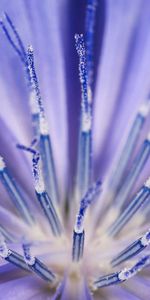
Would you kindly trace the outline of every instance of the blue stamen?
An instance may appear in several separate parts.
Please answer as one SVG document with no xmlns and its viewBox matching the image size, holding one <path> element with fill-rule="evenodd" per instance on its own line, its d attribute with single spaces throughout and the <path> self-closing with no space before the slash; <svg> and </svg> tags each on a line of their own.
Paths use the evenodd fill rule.
<svg viewBox="0 0 150 300">
<path fill-rule="evenodd" d="M 111 178 L 110 183 L 109 189 L 110 189 L 114 192 L 116 192 L 120 185 L 122 177 L 127 166 L 130 158 L 136 145 L 142 128 L 145 122 L 146 118 L 149 113 L 150 105 L 150 103 L 149 98 L 147 101 L 143 103 L 143 104 L 140 108 L 136 116 L 132 126 L 130 130 L 129 134 L 123 149 L 122 151 L 118 162 Z"/>
<path fill-rule="evenodd" d="M 112 236 L 114 236 L 120 232 L 120 230 L 124 228 L 124 227 L 135 214 L 144 203 L 145 205 L 145 202 L 149 201 L 150 193 L 150 179 L 148 179 L 144 185 L 141 188 L 137 194 L 132 200 L 127 207 L 120 216 L 111 226 L 108 230 L 108 233 Z"/>
<path fill-rule="evenodd" d="M 37 198 L 38 199 L 41 206 L 48 220 L 51 227 L 52 231 L 55 236 L 60 236 L 62 233 L 62 228 L 61 223 L 59 219 L 58 215 L 54 207 L 51 199 L 45 191 L 41 192 L 36 192 Z"/>
<path fill-rule="evenodd" d="M 37 258 L 33 256 L 31 256 L 30 251 L 30 245 L 28 244 L 23 244 L 24 257 L 25 261 L 29 268 L 30 269 L 39 276 L 43 279 L 47 281 L 54 282 L 56 279 L 56 277 L 54 273 L 47 268 L 45 264 L 44 264 Z"/>
<path fill-rule="evenodd" d="M 81 105 L 81 114 L 79 139 L 78 154 L 77 177 L 77 191 L 79 191 L 79 197 L 82 197 L 89 187 L 89 186 L 91 182 L 91 156 L 92 138 L 91 134 L 92 128 L 92 113 L 89 95 L 88 92 L 88 81 L 87 74 L 86 59 L 86 55 L 83 37 L 83 35 L 76 34 L 75 36 L 76 48 L 79 58 L 79 72 L 81 87 L 82 98 Z"/>
<path fill-rule="evenodd" d="M 58 188 L 57 184 L 55 167 L 54 162 L 52 150 L 51 141 L 48 131 L 48 128 L 45 116 L 44 108 L 43 105 L 39 86 L 37 76 L 35 71 L 34 62 L 33 50 L 31 46 L 28 49 L 28 60 L 27 58 L 31 83 L 33 100 L 35 102 L 31 104 L 33 104 L 36 111 L 33 115 L 34 126 L 39 126 L 35 130 L 38 135 L 39 135 L 40 145 L 40 150 L 42 159 L 43 171 L 45 181 L 47 190 L 54 202 L 58 202 L 59 197 L 58 196 Z"/>
<path fill-rule="evenodd" d="M 150 140 L 148 136 L 147 138 L 143 143 L 140 149 L 135 158 L 127 176 L 124 180 L 122 185 L 119 191 L 115 200 L 115 205 L 119 208 L 121 208 L 128 196 L 133 186 L 141 171 L 144 167 L 150 155 Z"/>
<path fill-rule="evenodd" d="M 86 15 L 85 32 L 86 30 L 86 43 L 87 61 L 87 66 L 88 80 L 89 86 L 91 86 L 93 82 L 93 76 L 94 58 L 94 52 L 93 54 L 94 46 L 94 30 L 96 18 L 95 17 L 96 14 L 97 0 L 87 0 Z"/>
<path fill-rule="evenodd" d="M 126 269 L 123 270 L 119 272 L 117 272 L 103 276 L 104 277 L 101 277 L 95 281 L 94 282 L 94 287 L 95 289 L 105 287 L 112 285 L 121 283 L 129 279 L 135 275 L 148 265 L 150 264 L 150 255 L 147 255 L 138 261 L 133 267 Z"/>
<path fill-rule="evenodd" d="M 150 243 L 150 230 L 149 230 L 140 238 L 135 241 L 126 248 L 113 259 L 111 263 L 113 267 L 114 267 L 129 259 L 130 259 L 145 249 Z"/>
<path fill-rule="evenodd" d="M 92 185 L 94 186 L 92 186 L 81 200 L 80 205 L 79 212 L 76 218 L 76 222 L 74 228 L 73 234 L 73 238 L 72 257 L 73 261 L 78 261 L 82 258 L 83 254 L 84 246 L 84 234 L 83 223 L 86 211 L 88 207 L 93 201 L 94 200 L 96 195 L 100 192 L 101 183 L 102 182 L 98 181 L 97 182 Z"/>
<path fill-rule="evenodd" d="M 33 167 L 33 174 L 35 182 L 35 190 L 37 198 L 48 220 L 51 227 L 52 231 L 55 236 L 57 236 L 61 235 L 62 231 L 62 226 L 55 208 L 52 202 L 51 198 L 50 198 L 45 190 L 45 187 L 42 174 L 40 167 L 40 157 L 38 153 L 36 153 L 33 157 L 32 161 Z"/>
<path fill-rule="evenodd" d="M 51 227 L 52 231 L 55 236 L 61 235 L 62 231 L 62 227 L 57 213 L 55 208 L 52 202 L 51 198 L 50 198 L 45 190 L 45 186 L 43 178 L 42 171 L 40 167 L 40 154 L 34 149 L 30 147 L 27 147 L 23 145 L 17 145 L 19 149 L 27 151 L 33 155 L 32 159 L 32 163 L 33 175 L 35 183 L 35 192 L 38 200 L 48 220 Z"/>
<path fill-rule="evenodd" d="M 88 207 L 92 203 L 96 196 L 100 191 L 101 185 L 101 181 L 98 180 L 98 181 L 91 186 L 85 195 L 81 200 L 80 205 L 79 212 L 76 219 L 76 223 L 74 229 L 78 233 L 83 231 L 83 223 L 85 214 Z"/>
<path fill-rule="evenodd" d="M 73 240 L 72 255 L 72 260 L 77 262 L 81 259 L 83 255 L 84 243 L 84 231 L 79 233 L 74 231 L 73 234 Z"/>
<path fill-rule="evenodd" d="M 2 158 L 0 156 L 0 179 L 6 190 L 10 196 L 11 199 L 16 208 L 27 224 L 32 225 L 34 224 L 34 220 L 29 208 L 23 195 L 16 181 L 13 179 L 5 165 Z"/>
<path fill-rule="evenodd" d="M 22 269 L 26 271 L 29 271 L 29 269 L 25 262 L 24 261 L 24 257 L 21 255 L 12 250 L 8 249 L 8 248 L 4 240 L 1 235 L 0 240 L 0 256 L 7 261 Z"/>
</svg>

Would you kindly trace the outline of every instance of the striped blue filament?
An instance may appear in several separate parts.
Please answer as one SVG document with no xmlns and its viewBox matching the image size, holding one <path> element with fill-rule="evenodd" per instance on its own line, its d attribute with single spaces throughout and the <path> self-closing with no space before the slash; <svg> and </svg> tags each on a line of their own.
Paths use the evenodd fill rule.
<svg viewBox="0 0 150 300">
<path fill-rule="evenodd" d="M 84 246 L 84 231 L 80 233 L 74 231 L 73 234 L 73 239 L 72 254 L 72 260 L 76 262 L 80 261 L 82 259 Z"/>
<path fill-rule="evenodd" d="M 97 288 L 107 287 L 108 286 L 121 283 L 127 280 L 136 274 L 140 271 L 150 263 L 150 255 L 146 255 L 148 256 L 145 256 L 141 259 L 137 261 L 137 263 L 132 267 L 128 269 L 125 269 L 121 271 L 106 275 L 106 276 L 101 277 L 97 280 L 94 283 L 94 287 Z"/>
<path fill-rule="evenodd" d="M 150 243 L 150 229 L 147 233 L 140 238 L 135 241 L 120 253 L 111 261 L 113 267 L 114 267 L 129 259 L 130 259 L 145 249 Z"/>
<path fill-rule="evenodd" d="M 34 220 L 29 207 L 28 206 L 25 198 L 24 195 L 20 189 L 19 185 L 18 184 L 12 177 L 10 173 L 6 167 L 2 170 L 0 170 L 0 179 L 6 190 L 10 196 L 10 198 L 19 213 L 28 225 L 33 225 L 34 221 Z"/>
<path fill-rule="evenodd" d="M 50 270 L 46 267 L 44 263 L 41 262 L 38 258 L 31 256 L 30 251 L 30 244 L 25 243 L 23 246 L 24 255 L 26 263 L 30 270 L 37 274 L 38 276 L 47 281 L 52 282 L 56 280 L 56 275 Z"/>
<path fill-rule="evenodd" d="M 150 192 L 150 187 L 145 185 L 141 187 L 141 188 L 135 197 L 134 197 L 126 208 L 113 224 L 112 224 L 108 230 L 108 233 L 112 236 L 113 236 L 117 235 L 120 231 L 135 214 L 140 208 L 143 205 L 149 200 Z"/>
<path fill-rule="evenodd" d="M 35 183 L 35 192 L 38 200 L 41 206 L 43 211 L 46 216 L 51 227 L 52 231 L 55 236 L 61 235 L 62 231 L 62 226 L 55 208 L 51 199 L 48 195 L 49 194 L 45 191 L 45 187 L 43 178 L 42 171 L 40 168 L 40 155 L 34 148 L 23 146 L 25 145 L 17 145 L 19 149 L 27 151 L 31 153 L 32 155 L 32 163 L 33 175 Z"/>
</svg>

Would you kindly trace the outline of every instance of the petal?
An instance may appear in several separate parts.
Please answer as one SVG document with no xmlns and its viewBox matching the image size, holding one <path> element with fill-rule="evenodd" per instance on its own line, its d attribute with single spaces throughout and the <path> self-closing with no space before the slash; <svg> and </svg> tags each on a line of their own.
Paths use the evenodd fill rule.
<svg viewBox="0 0 150 300">
<path fill-rule="evenodd" d="M 150 46 L 149 29 L 150 10 L 149 3 L 145 3 L 144 7 L 142 1 L 115 1 L 107 0 L 106 15 L 105 34 L 103 42 L 101 58 L 99 65 L 96 90 L 94 140 L 95 138 L 95 150 L 97 157 L 100 157 L 98 168 L 101 164 L 101 169 L 107 166 L 115 152 L 122 136 L 124 132 L 128 132 L 130 124 L 133 119 L 139 103 L 146 97 L 149 91 L 150 78 L 149 57 Z"/>
<path fill-rule="evenodd" d="M 32 297 L 38 293 L 40 293 L 40 288 L 42 293 L 42 286 L 43 282 L 32 276 L 25 276 L 24 278 L 12 280 L 6 283 L 2 283 L 0 286 L 0 295 L 4 295 L 5 299 L 10 300 L 15 300 L 20 299 L 25 300 L 32 299 L 29 297 Z"/>
</svg>

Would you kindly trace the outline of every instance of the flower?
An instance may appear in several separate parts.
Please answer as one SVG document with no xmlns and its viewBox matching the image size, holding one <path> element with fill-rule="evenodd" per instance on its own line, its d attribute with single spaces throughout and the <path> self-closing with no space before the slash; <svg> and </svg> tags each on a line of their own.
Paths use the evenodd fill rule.
<svg viewBox="0 0 150 300">
<path fill-rule="evenodd" d="M 150 255 L 149 203 L 150 187 L 149 170 L 150 138 L 148 133 L 150 104 L 149 99 L 150 74 L 149 61 L 150 39 L 149 35 L 150 5 L 148 1 L 136 0 L 107 0 L 103 1 L 89 0 L 85 4 L 81 1 L 34 1 L 13 1 L 9 3 L 5 0 L 0 3 L 0 11 L 6 11 L 0 22 L 1 28 L 1 86 L 0 179 L 1 183 L 0 194 L 0 299 L 83 299 L 149 299 Z M 79 80 L 77 75 L 79 65 Z"/>
</svg>

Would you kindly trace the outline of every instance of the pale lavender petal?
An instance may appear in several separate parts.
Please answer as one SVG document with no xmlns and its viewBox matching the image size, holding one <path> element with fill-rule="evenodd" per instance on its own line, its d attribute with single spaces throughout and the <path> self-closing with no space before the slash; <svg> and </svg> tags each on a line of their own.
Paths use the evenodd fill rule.
<svg viewBox="0 0 150 300">
<path fill-rule="evenodd" d="M 96 90 L 95 105 L 95 125 L 94 130 L 95 152 L 98 158 L 103 158 L 99 160 L 99 165 L 101 162 L 101 169 L 106 166 L 115 152 L 122 136 L 124 132 L 128 131 L 131 123 L 133 119 L 140 102 L 146 98 L 149 92 L 150 80 L 150 70 L 148 62 L 149 60 L 150 45 L 149 30 L 148 32 L 150 16 L 149 3 L 147 2 L 144 6 L 142 1 L 115 1 L 108 0 L 106 8 L 106 17 L 105 34 L 103 42 L 101 58 L 99 66 Z M 105 162 L 103 159 L 105 153 Z"/>
</svg>

